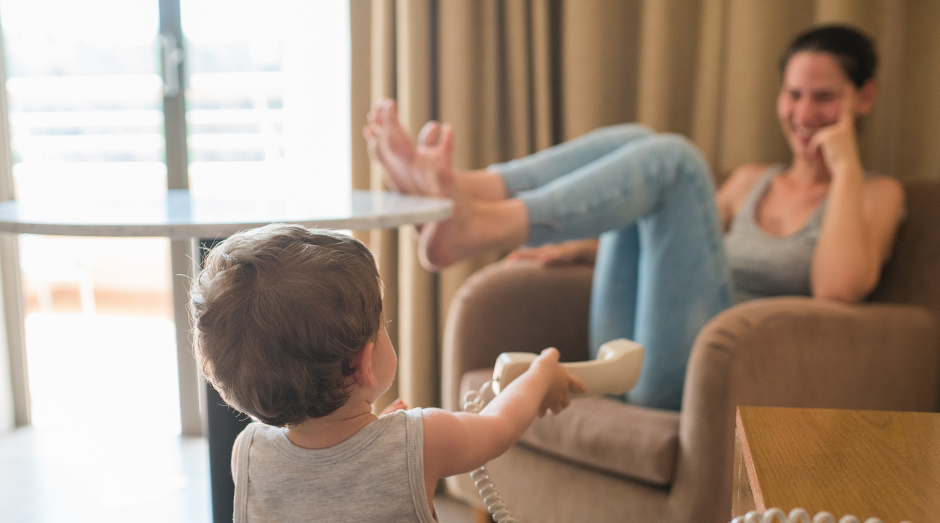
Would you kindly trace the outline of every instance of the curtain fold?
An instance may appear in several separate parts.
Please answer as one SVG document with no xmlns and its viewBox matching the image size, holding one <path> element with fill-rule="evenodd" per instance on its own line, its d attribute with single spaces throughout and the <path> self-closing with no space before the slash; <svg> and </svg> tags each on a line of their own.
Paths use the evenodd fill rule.
<svg viewBox="0 0 940 523">
<path fill-rule="evenodd" d="M 860 143 L 866 167 L 906 180 L 940 178 L 940 51 L 940 2 L 927 0 L 559 0 L 350 0 L 353 44 L 353 187 L 383 189 L 379 173 L 370 170 L 359 130 L 372 103 L 382 97 L 397 97 L 403 124 L 414 137 L 427 119 L 451 122 L 455 133 L 454 166 L 472 169 L 522 156 L 605 125 L 637 120 L 659 131 L 686 134 L 701 148 L 719 183 L 735 166 L 750 162 L 786 162 L 790 154 L 776 120 L 775 103 L 780 81 L 779 55 L 796 33 L 816 23 L 840 22 L 856 25 L 874 37 L 881 61 L 878 72 L 879 92 L 875 110 L 860 123 Z M 440 339 L 450 300 L 465 278 L 503 253 L 461 263 L 435 275 L 418 266 L 413 234 L 403 231 L 363 231 L 355 233 L 376 252 L 385 284 L 385 309 L 400 359 L 399 382 L 387 399 L 400 395 L 412 406 L 437 406 Z"/>
</svg>

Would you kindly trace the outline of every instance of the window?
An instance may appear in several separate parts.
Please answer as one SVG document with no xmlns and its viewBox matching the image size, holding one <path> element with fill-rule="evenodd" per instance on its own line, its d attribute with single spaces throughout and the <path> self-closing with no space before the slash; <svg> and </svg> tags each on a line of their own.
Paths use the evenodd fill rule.
<svg viewBox="0 0 940 523">
<path fill-rule="evenodd" d="M 286 191 L 343 197 L 350 191 L 348 2 L 216 0 L 160 0 L 98 0 L 59 2 L 32 0 L 0 0 L 16 198 L 23 200 L 96 200 L 114 198 L 161 199 L 168 186 L 167 142 L 186 135 L 188 185 L 193 193 L 220 198 L 244 199 Z M 71 427 L 93 416 L 98 423 L 121 411 L 120 426 L 136 423 L 154 433 L 179 434 L 177 367 L 168 240 L 157 238 L 116 239 L 22 236 L 20 267 L 24 278 L 27 355 L 33 423 L 43 428 Z M 163 114 L 165 85 L 160 53 L 169 53 L 173 43 L 159 17 L 168 7 L 180 13 L 185 78 L 178 83 L 185 98 L 185 129 L 173 128 Z"/>
</svg>

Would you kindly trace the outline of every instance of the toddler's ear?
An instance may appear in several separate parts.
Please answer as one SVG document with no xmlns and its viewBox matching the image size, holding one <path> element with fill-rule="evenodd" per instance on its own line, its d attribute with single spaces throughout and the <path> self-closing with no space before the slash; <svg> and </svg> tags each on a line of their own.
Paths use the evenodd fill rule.
<svg viewBox="0 0 940 523">
<path fill-rule="evenodd" d="M 374 346 L 374 342 L 366 341 L 361 348 L 352 362 L 355 370 L 353 376 L 356 382 L 362 386 L 367 388 L 376 387 L 378 382 L 372 368 L 372 358 Z"/>
</svg>

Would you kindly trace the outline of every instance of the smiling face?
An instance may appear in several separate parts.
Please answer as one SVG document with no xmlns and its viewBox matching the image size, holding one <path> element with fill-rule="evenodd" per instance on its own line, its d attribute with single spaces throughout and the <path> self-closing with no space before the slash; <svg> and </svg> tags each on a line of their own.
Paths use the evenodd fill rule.
<svg viewBox="0 0 940 523">
<path fill-rule="evenodd" d="M 810 140 L 819 129 L 836 123 L 839 117 L 841 104 L 845 96 L 852 97 L 846 102 L 854 105 L 853 112 L 856 116 L 867 113 L 870 109 L 874 93 L 874 83 L 868 82 L 860 89 L 856 89 L 834 56 L 830 53 L 805 51 L 794 54 L 787 63 L 777 105 L 777 112 L 783 132 L 789 143 L 794 156 L 808 158 Z"/>
</svg>

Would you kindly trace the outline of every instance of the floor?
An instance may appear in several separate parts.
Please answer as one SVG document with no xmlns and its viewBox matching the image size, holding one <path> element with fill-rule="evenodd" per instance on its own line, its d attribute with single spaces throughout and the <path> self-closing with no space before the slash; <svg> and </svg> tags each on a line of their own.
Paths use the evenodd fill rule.
<svg viewBox="0 0 940 523">
<path fill-rule="evenodd" d="M 0 505 L 5 523 L 127 523 L 207 523 L 211 520 L 209 503 L 207 446 L 204 439 L 155 437 L 150 439 L 104 438 L 96 440 L 81 437 L 75 432 L 64 432 L 27 428 L 22 428 L 0 437 Z M 435 500 L 441 523 L 472 523 L 472 511 L 460 502 L 444 497 Z"/>
</svg>

